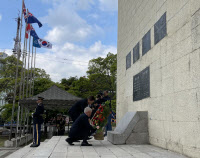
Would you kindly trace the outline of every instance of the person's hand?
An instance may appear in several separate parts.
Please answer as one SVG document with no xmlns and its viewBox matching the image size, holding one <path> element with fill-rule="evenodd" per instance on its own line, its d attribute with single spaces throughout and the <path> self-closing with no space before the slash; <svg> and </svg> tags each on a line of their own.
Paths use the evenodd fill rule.
<svg viewBox="0 0 200 158">
<path fill-rule="evenodd" d="M 97 126 L 95 127 L 98 129 L 101 127 Z"/>
</svg>

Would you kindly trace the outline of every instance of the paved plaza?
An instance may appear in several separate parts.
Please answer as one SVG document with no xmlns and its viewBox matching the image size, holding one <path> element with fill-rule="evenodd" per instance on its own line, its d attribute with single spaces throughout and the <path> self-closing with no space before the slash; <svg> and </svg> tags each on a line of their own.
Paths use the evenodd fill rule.
<svg viewBox="0 0 200 158">
<path fill-rule="evenodd" d="M 29 145 L 25 146 L 25 147 L 20 149 L 8 156 L 6 157 L 9 158 L 186 158 L 185 156 L 169 151 L 150 145 L 114 145 L 109 142 L 106 140 L 100 141 L 92 140 L 88 141 L 94 145 L 90 147 L 82 147 L 81 148 L 80 143 L 75 143 L 75 145 L 74 146 L 70 146 L 65 142 L 66 136 L 54 136 L 53 138 L 47 141 L 43 142 L 42 143 L 39 148 L 30 148 Z"/>
</svg>

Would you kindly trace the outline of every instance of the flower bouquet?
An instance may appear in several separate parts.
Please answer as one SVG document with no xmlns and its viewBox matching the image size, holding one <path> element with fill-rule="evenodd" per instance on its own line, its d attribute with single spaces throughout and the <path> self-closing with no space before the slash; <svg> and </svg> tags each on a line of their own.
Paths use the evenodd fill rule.
<svg viewBox="0 0 200 158">
<path fill-rule="evenodd" d="M 100 105 L 96 112 L 91 120 L 93 125 L 97 127 L 98 127 L 98 128 L 95 135 L 94 136 L 95 139 L 98 140 L 103 140 L 104 138 L 103 133 L 103 129 L 107 123 L 107 119 L 109 115 L 111 110 L 110 109 L 109 107 L 104 105 Z"/>
</svg>

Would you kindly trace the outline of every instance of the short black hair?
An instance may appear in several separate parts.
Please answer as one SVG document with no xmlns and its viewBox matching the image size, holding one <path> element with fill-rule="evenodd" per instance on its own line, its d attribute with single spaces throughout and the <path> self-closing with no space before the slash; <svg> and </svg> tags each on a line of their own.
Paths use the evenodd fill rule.
<svg viewBox="0 0 200 158">
<path fill-rule="evenodd" d="M 96 97 L 96 98 L 101 99 L 101 95 L 99 93 Z"/>
<path fill-rule="evenodd" d="M 87 99 L 91 100 L 89 101 L 94 101 L 95 100 L 94 96 L 89 96 Z"/>
<path fill-rule="evenodd" d="M 44 100 L 44 98 L 39 96 L 38 99 L 39 100 Z"/>
</svg>

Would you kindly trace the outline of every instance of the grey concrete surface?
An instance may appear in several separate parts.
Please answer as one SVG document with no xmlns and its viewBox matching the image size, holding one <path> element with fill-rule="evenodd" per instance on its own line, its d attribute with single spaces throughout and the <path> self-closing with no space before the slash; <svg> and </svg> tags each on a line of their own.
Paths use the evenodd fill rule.
<svg viewBox="0 0 200 158">
<path fill-rule="evenodd" d="M 84 147 L 80 146 L 80 143 L 75 143 L 74 147 L 69 145 L 65 142 L 66 136 L 55 136 L 47 142 L 43 142 L 40 147 L 36 148 L 30 148 L 29 145 L 24 147 L 24 148 L 18 150 L 12 154 L 7 157 L 8 158 L 186 158 L 185 156 L 156 147 L 151 145 L 114 145 L 112 144 L 108 141 L 106 139 L 102 141 L 98 141 L 93 139 L 88 142 L 94 145 L 89 147 Z"/>
<path fill-rule="evenodd" d="M 148 112 L 146 111 L 139 111 L 135 112 L 127 112 L 121 120 L 117 126 L 114 131 L 108 131 L 108 141 L 116 145 L 125 144 L 135 144 L 139 145 L 144 144 L 149 144 L 148 122 Z"/>
</svg>

